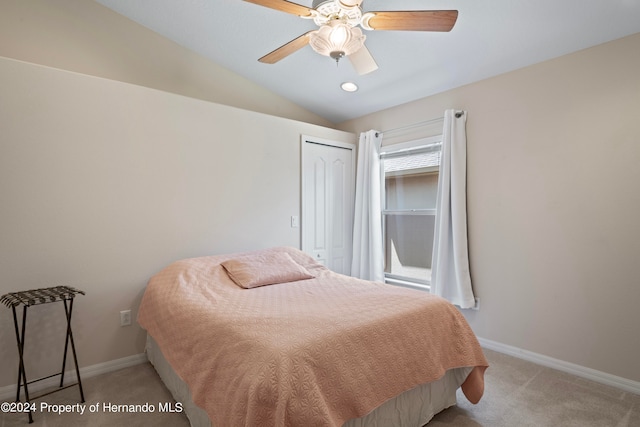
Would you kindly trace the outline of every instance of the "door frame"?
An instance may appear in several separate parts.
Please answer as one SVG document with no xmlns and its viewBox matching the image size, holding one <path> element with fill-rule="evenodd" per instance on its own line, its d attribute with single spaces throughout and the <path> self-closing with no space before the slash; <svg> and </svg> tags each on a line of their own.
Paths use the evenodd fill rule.
<svg viewBox="0 0 640 427">
<path fill-rule="evenodd" d="M 353 227 L 353 217 L 355 202 L 355 189 L 357 145 L 353 143 L 344 142 L 326 139 L 303 134 L 301 137 L 301 156 L 300 160 L 301 168 L 300 182 L 301 192 L 301 197 L 300 201 L 301 205 L 301 250 L 305 251 L 307 240 L 306 242 L 305 223 L 305 218 L 308 218 L 308 213 L 304 203 L 306 194 L 305 189 L 304 180 L 307 172 L 304 161 L 307 150 L 308 144 L 324 145 L 331 147 L 352 150 L 351 163 L 352 173 L 350 177 L 351 196 L 351 200 L 349 204 L 349 220 L 351 223 L 351 237 L 349 240 L 349 245 L 348 252 L 350 257 L 353 252 L 353 243 L 352 239 Z"/>
</svg>

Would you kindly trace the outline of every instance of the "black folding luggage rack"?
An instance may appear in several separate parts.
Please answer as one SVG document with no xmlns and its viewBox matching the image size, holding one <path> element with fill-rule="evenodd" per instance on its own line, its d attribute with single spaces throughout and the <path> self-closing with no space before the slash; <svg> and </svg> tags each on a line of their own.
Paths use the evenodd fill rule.
<svg viewBox="0 0 640 427">
<path fill-rule="evenodd" d="M 16 338 L 19 355 L 19 363 L 16 402 L 20 402 L 20 389 L 24 386 L 25 401 L 30 404 L 32 399 L 36 399 L 73 386 L 78 385 L 82 404 L 85 401 L 71 326 L 71 319 L 74 297 L 79 294 L 85 295 L 83 291 L 67 286 L 58 286 L 54 287 L 9 293 L 0 297 L 0 302 L 12 308 Z M 24 363 L 25 330 L 27 311 L 28 307 L 59 301 L 63 301 L 67 323 L 64 353 L 61 372 L 33 380 L 27 381 Z M 28 385 L 43 380 L 54 377 L 59 375 L 61 376 L 59 388 L 32 398 L 29 397 Z M 68 347 L 70 342 L 71 346 L 77 378 L 77 382 L 63 386 Z M 20 331 L 16 309 L 21 304 L 23 308 L 21 329 Z M 29 423 L 33 422 L 32 413 L 29 409 Z"/>
</svg>

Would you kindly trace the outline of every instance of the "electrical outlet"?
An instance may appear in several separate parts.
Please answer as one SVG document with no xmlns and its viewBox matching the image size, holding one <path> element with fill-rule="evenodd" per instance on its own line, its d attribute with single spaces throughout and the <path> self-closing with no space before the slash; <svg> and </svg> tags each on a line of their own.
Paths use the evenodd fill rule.
<svg viewBox="0 0 640 427">
<path fill-rule="evenodd" d="M 120 325 L 122 326 L 126 326 L 131 325 L 131 310 L 122 310 L 124 311 L 120 311 Z"/>
</svg>

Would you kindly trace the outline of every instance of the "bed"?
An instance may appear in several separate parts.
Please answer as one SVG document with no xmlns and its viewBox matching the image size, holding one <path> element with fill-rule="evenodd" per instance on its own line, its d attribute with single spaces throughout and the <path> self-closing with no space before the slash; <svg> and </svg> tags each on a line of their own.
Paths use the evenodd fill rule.
<svg viewBox="0 0 640 427">
<path fill-rule="evenodd" d="M 456 391 L 460 386 L 471 403 L 479 402 L 484 389 L 483 374 L 488 365 L 476 338 L 461 313 L 445 300 L 423 292 L 360 280 L 332 272 L 298 249 L 283 247 L 243 253 L 195 258 L 174 262 L 151 278 L 143 296 L 137 320 L 148 333 L 147 355 L 176 400 L 182 403 L 192 426 L 298 426 L 307 425 L 332 427 L 391 426 L 421 426 L 428 422 L 434 414 L 456 403 Z"/>
</svg>

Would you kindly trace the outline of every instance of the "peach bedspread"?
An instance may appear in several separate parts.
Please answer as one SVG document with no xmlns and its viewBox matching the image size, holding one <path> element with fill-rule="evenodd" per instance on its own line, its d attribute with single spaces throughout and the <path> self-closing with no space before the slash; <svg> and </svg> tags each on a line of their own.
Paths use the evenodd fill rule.
<svg viewBox="0 0 640 427">
<path fill-rule="evenodd" d="M 451 367 L 476 366 L 466 389 L 479 399 L 483 389 L 483 373 L 487 363 L 476 338 L 464 318 L 456 308 L 441 298 L 418 291 L 365 281 L 333 273 L 299 250 L 292 248 L 275 248 L 262 251 L 284 251 L 316 278 L 243 290 L 232 281 L 219 263 L 241 254 L 204 257 L 175 262 L 154 276 L 149 282 L 140 306 L 138 321 L 156 340 L 166 358 L 181 378 L 189 385 L 194 402 L 208 412 L 213 426 L 341 426 L 346 420 L 362 416 L 389 399 L 420 384 L 438 379 Z"/>
</svg>

